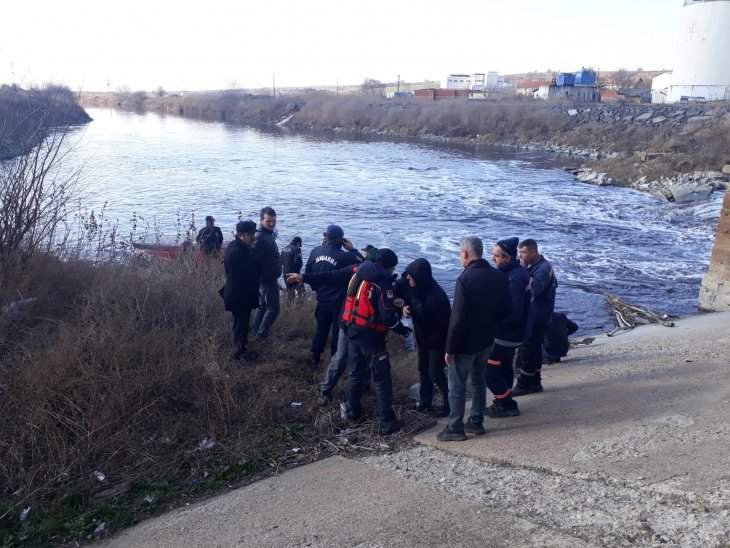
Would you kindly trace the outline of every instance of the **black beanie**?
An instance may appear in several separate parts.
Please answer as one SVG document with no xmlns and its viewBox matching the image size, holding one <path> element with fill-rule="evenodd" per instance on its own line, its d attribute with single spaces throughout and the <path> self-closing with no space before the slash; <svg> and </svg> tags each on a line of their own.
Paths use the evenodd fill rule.
<svg viewBox="0 0 730 548">
<path fill-rule="evenodd" d="M 517 257 L 518 249 L 518 244 L 519 240 L 516 236 L 508 239 L 504 239 L 497 242 L 497 245 L 506 253 L 514 259 L 518 258 Z"/>
<path fill-rule="evenodd" d="M 394 267 L 398 264 L 398 260 L 397 256 L 391 249 L 387 248 L 380 248 L 375 255 L 374 262 L 381 265 L 383 268 L 388 269 Z"/>
</svg>

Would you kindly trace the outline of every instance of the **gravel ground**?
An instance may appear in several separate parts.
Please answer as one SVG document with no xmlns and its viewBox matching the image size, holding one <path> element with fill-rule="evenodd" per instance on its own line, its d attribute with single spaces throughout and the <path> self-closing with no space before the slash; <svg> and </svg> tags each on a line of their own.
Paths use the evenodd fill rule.
<svg viewBox="0 0 730 548">
<path fill-rule="evenodd" d="M 657 545 L 704 547 L 730 545 L 730 491 L 726 482 L 704 495 L 678 490 L 664 482 L 656 485 L 626 482 L 585 474 L 562 473 L 551 470 L 519 468 L 451 454 L 431 447 L 417 446 L 399 452 L 362 459 L 366 464 L 427 485 L 461 499 L 481 503 L 488 507 L 503 510 L 536 523 L 551 527 L 590 543 L 604 546 Z"/>
</svg>

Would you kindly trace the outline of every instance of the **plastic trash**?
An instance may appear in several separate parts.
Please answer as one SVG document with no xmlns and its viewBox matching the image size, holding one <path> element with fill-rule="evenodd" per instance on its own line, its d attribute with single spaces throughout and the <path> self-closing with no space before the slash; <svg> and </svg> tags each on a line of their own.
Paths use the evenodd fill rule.
<svg viewBox="0 0 730 548">
<path fill-rule="evenodd" d="M 421 402 L 420 401 L 420 383 L 414 383 L 409 389 L 409 397 L 417 403 Z"/>
<path fill-rule="evenodd" d="M 102 522 L 98 524 L 94 531 L 94 534 L 97 535 L 105 531 L 105 526 L 106 526 L 105 522 Z"/>
<path fill-rule="evenodd" d="M 198 447 L 199 450 L 205 450 L 210 448 L 214 446 L 216 443 L 213 439 L 205 438 L 200 442 L 200 443 Z"/>
<path fill-rule="evenodd" d="M 24 508 L 21 512 L 19 516 L 19 521 L 22 522 L 26 521 L 31 510 L 31 506 Z"/>
<path fill-rule="evenodd" d="M 155 498 L 154 496 L 150 495 L 146 495 L 143 500 L 147 503 L 150 504 L 154 502 Z"/>
<path fill-rule="evenodd" d="M 293 401 L 287 406 L 290 408 L 299 408 L 303 405 L 301 401 Z"/>
<path fill-rule="evenodd" d="M 93 476 L 96 480 L 100 482 L 104 482 L 106 479 L 106 474 L 99 470 L 97 470 L 93 472 Z"/>
<path fill-rule="evenodd" d="M 346 405 L 343 401 L 340 404 L 340 417 L 343 422 L 347 422 L 347 410 Z"/>
</svg>

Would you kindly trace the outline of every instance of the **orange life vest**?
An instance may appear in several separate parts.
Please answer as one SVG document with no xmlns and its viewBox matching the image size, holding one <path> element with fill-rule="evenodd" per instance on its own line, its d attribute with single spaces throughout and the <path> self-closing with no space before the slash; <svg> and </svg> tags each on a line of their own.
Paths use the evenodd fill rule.
<svg viewBox="0 0 730 548">
<path fill-rule="evenodd" d="M 376 311 L 373 307 L 371 301 L 373 286 L 372 282 L 367 280 L 361 281 L 357 279 L 356 273 L 351 279 L 348 288 L 342 320 L 346 325 L 354 325 L 360 328 L 374 329 L 381 333 L 388 333 L 388 326 L 378 320 Z"/>
</svg>

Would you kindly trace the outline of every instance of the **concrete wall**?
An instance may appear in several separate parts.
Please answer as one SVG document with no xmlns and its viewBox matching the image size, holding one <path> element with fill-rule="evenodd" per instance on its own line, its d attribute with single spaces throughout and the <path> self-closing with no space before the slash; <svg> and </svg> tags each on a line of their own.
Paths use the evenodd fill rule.
<svg viewBox="0 0 730 548">
<path fill-rule="evenodd" d="M 700 295 L 700 309 L 710 311 L 730 311 L 730 190 L 725 194 L 710 265 L 708 272 L 703 279 Z"/>
</svg>

